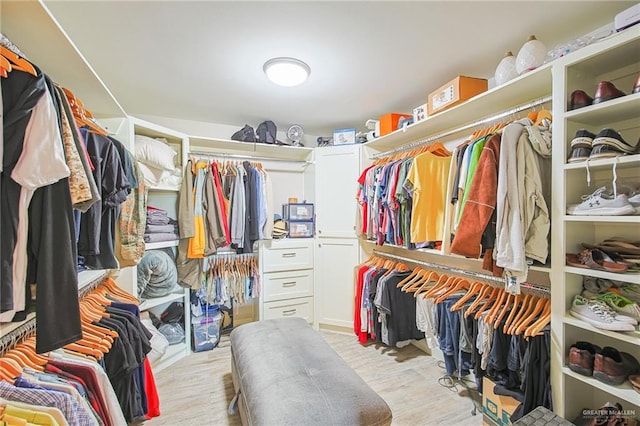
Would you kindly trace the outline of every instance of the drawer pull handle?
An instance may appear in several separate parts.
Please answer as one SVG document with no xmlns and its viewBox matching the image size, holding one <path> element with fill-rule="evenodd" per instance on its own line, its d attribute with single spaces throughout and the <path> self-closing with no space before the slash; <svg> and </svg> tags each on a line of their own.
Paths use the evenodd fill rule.
<svg viewBox="0 0 640 426">
<path fill-rule="evenodd" d="M 282 286 L 285 287 L 291 287 L 296 285 L 298 283 L 295 281 L 291 281 L 293 282 L 286 282 L 282 283 Z"/>
<path fill-rule="evenodd" d="M 298 311 L 295 308 L 294 309 L 290 309 L 288 310 L 282 311 L 282 315 L 285 316 L 289 316 L 293 315 Z"/>
<path fill-rule="evenodd" d="M 295 257 L 296 255 L 296 253 L 294 252 L 290 253 L 283 253 L 282 256 L 284 258 L 288 258 Z"/>
</svg>

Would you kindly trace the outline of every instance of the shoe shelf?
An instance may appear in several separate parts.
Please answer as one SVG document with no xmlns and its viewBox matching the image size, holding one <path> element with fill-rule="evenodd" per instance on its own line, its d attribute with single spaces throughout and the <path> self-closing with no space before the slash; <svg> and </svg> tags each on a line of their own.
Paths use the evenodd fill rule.
<svg viewBox="0 0 640 426">
<path fill-rule="evenodd" d="M 585 129 L 597 135 L 602 129 L 611 128 L 620 134 L 629 145 L 636 146 L 640 132 L 640 93 L 632 94 L 632 88 L 640 72 L 640 27 L 636 26 L 581 49 L 553 62 L 552 73 L 553 78 L 552 111 L 554 117 L 552 166 L 554 182 L 551 211 L 553 227 L 551 242 L 551 259 L 552 339 L 551 382 L 553 393 L 554 411 L 562 416 L 572 416 L 582 407 L 602 406 L 609 400 L 640 408 L 640 396 L 633 389 L 628 381 L 619 386 L 608 385 L 596 379 L 573 372 L 565 364 L 570 345 L 579 339 L 600 346 L 617 345 L 637 357 L 640 352 L 640 332 L 619 332 L 599 329 L 567 313 L 575 295 L 582 291 L 584 277 L 604 278 L 640 286 L 640 273 L 616 273 L 566 265 L 565 254 L 582 250 L 581 242 L 596 242 L 612 236 L 623 236 L 635 242 L 639 237 L 640 215 L 612 216 L 578 216 L 565 214 L 567 206 L 580 202 L 580 195 L 588 195 L 601 186 L 610 186 L 614 183 L 640 183 L 640 153 L 568 163 L 567 159 L 571 151 L 571 142 L 578 130 Z M 607 81 L 626 94 L 620 97 L 568 111 L 571 95 L 575 90 L 582 90 L 595 99 L 595 92 L 600 83 Z"/>
<path fill-rule="evenodd" d="M 612 216 L 588 216 L 566 215 L 564 219 L 567 222 L 578 222 L 601 223 L 617 223 L 640 224 L 640 216 L 634 215 Z"/>
<path fill-rule="evenodd" d="M 565 113 L 565 120 L 580 123 L 590 128 L 607 127 L 610 123 L 617 122 L 629 119 L 637 119 L 640 115 L 640 93 L 631 94 L 597 104 L 588 106 L 574 110 Z M 626 141 L 633 145 L 636 141 Z"/>
<path fill-rule="evenodd" d="M 636 169 L 640 167 L 640 154 L 636 154 L 634 155 L 626 155 L 612 158 L 608 158 L 585 161 L 571 163 L 567 163 L 563 166 L 565 170 L 586 170 L 587 166 L 590 170 L 599 169 L 606 169 L 611 168 L 615 165 L 618 170 L 623 169 Z"/>
<path fill-rule="evenodd" d="M 640 331 L 628 332 L 622 332 L 599 329 L 586 322 L 567 314 L 564 318 L 564 324 L 576 327 L 614 339 L 628 343 L 637 344 L 640 342 Z"/>
<path fill-rule="evenodd" d="M 562 368 L 563 374 L 571 377 L 609 394 L 616 398 L 637 406 L 640 404 L 640 395 L 635 391 L 633 389 L 630 383 L 626 381 L 622 384 L 617 386 L 609 385 L 589 376 L 582 375 L 571 370 L 566 366 Z"/>
<path fill-rule="evenodd" d="M 636 273 L 616 273 L 585 268 L 574 267 L 570 266 L 566 266 L 565 269 L 566 272 L 578 275 L 622 281 L 634 284 L 640 285 L 640 274 Z"/>
</svg>

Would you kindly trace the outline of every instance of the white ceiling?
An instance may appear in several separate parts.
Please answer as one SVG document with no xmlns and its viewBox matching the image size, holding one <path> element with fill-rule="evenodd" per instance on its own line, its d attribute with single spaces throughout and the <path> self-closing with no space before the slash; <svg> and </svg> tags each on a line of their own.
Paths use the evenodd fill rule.
<svg viewBox="0 0 640 426">
<path fill-rule="evenodd" d="M 458 75 L 490 78 L 505 51 L 510 50 L 516 54 L 528 36 L 533 33 L 549 47 L 585 34 L 612 21 L 615 14 L 636 3 L 608 1 L 531 2 L 439 1 L 420 2 L 378 1 L 301 1 L 293 2 L 199 1 L 44 1 L 47 6 L 87 60 L 129 114 L 161 116 L 234 125 L 250 124 L 254 126 L 266 119 L 272 119 L 281 130 L 293 123 L 301 124 L 307 134 L 330 135 L 333 129 L 347 127 L 363 129 L 365 120 L 390 112 L 407 112 L 426 101 L 427 94 Z M 308 63 L 312 70 L 310 78 L 303 85 L 293 88 L 279 87 L 268 81 L 262 71 L 263 62 L 278 55 L 296 57 Z"/>
</svg>

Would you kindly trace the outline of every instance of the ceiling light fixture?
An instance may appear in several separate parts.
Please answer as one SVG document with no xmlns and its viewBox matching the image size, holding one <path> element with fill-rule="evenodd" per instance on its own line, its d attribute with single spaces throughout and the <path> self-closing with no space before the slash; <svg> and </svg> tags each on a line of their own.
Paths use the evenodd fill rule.
<svg viewBox="0 0 640 426">
<path fill-rule="evenodd" d="M 264 65 L 263 70 L 267 77 L 273 82 L 281 86 L 290 87 L 296 86 L 303 83 L 308 77 L 311 71 L 309 66 L 305 63 L 297 59 L 288 57 L 279 57 L 268 60 Z"/>
</svg>

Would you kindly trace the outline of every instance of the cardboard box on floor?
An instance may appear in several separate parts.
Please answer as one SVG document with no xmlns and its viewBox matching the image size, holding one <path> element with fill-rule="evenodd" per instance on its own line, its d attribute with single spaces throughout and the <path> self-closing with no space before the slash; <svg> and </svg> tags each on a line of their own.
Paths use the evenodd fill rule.
<svg viewBox="0 0 640 426">
<path fill-rule="evenodd" d="M 482 389 L 483 393 L 482 403 L 483 425 L 490 426 L 506 426 L 511 425 L 510 418 L 511 415 L 520 403 L 515 399 L 509 396 L 497 395 L 493 392 L 495 383 L 486 377 L 483 377 L 483 385 Z"/>
</svg>

